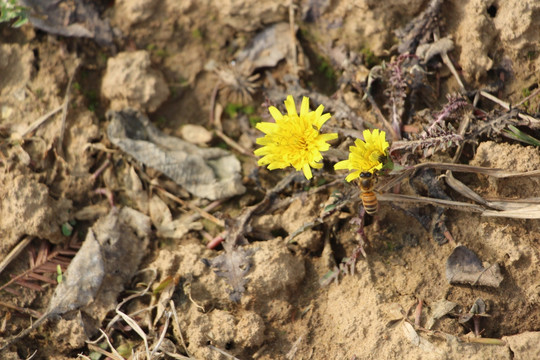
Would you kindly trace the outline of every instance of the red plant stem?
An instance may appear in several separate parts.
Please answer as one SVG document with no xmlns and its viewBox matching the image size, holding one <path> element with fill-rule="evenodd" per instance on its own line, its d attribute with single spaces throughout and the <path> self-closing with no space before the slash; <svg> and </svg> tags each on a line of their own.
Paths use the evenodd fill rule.
<svg viewBox="0 0 540 360">
<path fill-rule="evenodd" d="M 228 232 L 226 231 L 224 231 L 221 233 L 213 239 L 207 244 L 207 248 L 209 249 L 213 249 L 215 248 L 224 241 Z"/>
</svg>

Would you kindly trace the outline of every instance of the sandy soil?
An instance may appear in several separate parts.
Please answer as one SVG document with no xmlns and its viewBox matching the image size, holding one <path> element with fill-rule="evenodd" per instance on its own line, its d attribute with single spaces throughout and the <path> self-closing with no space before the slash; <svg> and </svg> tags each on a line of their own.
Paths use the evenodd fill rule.
<svg viewBox="0 0 540 360">
<path fill-rule="evenodd" d="M 368 75 L 394 63 L 408 37 L 395 35 L 437 1 L 300 1 L 290 8 L 289 1 L 173 1 L 122 0 L 99 3 L 99 17 L 111 23 L 112 43 L 51 34 L 28 25 L 17 29 L 0 24 L 0 180 L 0 259 L 10 259 L 0 270 L 1 286 L 31 268 L 35 279 L 23 278 L 0 291 L 0 346 L 44 315 L 42 324 L 0 352 L 1 358 L 64 359 L 86 356 L 95 359 L 145 358 L 181 354 L 196 359 L 408 359 L 540 359 L 540 227 L 537 219 L 540 176 L 514 177 L 453 170 L 454 177 L 487 201 L 478 205 L 493 211 L 481 213 L 463 205 L 444 208 L 419 202 L 381 201 L 377 218 L 366 218 L 364 256 L 360 255 L 356 221 L 361 204 L 354 187 L 331 167 L 364 128 L 386 128 L 381 118 L 392 119 L 387 78 L 373 84 L 371 102 L 364 98 Z M 395 161 L 409 166 L 426 161 L 463 164 L 515 173 L 540 170 L 539 148 L 502 137 L 502 130 L 512 123 L 536 138 L 540 122 L 524 119 L 477 94 L 482 89 L 538 120 L 540 95 L 518 103 L 539 88 L 540 3 L 534 0 L 449 0 L 417 33 L 428 35 L 420 43 L 432 44 L 439 38 L 447 39 L 446 50 L 465 86 L 463 90 L 436 47 L 432 60 L 415 64 L 423 70 L 420 83 L 412 65 L 402 113 L 404 140 L 416 138 L 448 101 L 446 96 L 461 91 L 470 106 L 453 118 L 453 130 L 468 122 L 457 158 L 455 143 L 428 157 L 418 151 L 400 152 Z M 280 106 L 288 94 L 309 96 L 314 105 L 322 103 L 333 116 L 326 126 L 341 135 L 324 169 L 311 181 L 295 179 L 269 200 L 263 196 L 291 172 L 257 169 L 254 121 L 269 121 L 268 104 Z M 448 283 L 447 262 L 458 244 L 474 251 L 485 270 L 497 265 L 503 278 L 499 286 Z M 448 172 L 438 169 L 405 177 L 393 193 L 434 197 L 425 179 L 431 179 L 450 201 L 473 204 L 463 191 L 451 186 Z M 124 131 L 133 141 L 118 140 L 107 126 L 120 116 L 128 118 Z M 498 201 L 513 200 L 516 208 L 526 200 L 532 205 L 517 213 L 503 212 Z M 151 128 L 135 128 L 135 120 L 122 110 L 127 109 L 154 124 Z M 234 251 L 221 244 L 210 250 L 207 243 L 224 232 Z M 342 194 L 339 210 L 322 216 L 327 205 L 336 198 L 336 190 Z M 223 263 L 241 264 L 237 274 L 223 276 L 219 255 Z M 466 322 L 471 308 L 480 297 L 487 307 Z M 445 239 L 429 219 L 436 218 L 447 228 Z M 248 209 L 265 199 L 271 203 L 246 216 Z M 57 286 L 57 264 L 67 280 Z M 126 149 L 140 146 L 141 153 L 129 155 Z M 112 347 L 101 337 L 98 328 L 106 331 Z M 381 187 L 396 176 L 381 178 Z M 335 282 L 322 280 L 333 273 Z M 36 120 L 55 109 L 34 127 Z"/>
</svg>

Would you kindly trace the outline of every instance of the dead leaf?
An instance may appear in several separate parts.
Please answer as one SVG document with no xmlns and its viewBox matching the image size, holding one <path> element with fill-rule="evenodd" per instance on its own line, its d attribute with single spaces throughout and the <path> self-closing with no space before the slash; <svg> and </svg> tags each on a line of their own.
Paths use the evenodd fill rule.
<svg viewBox="0 0 540 360">
<path fill-rule="evenodd" d="M 428 353 L 433 353 L 442 354 L 442 350 L 437 348 L 435 345 L 426 339 L 418 335 L 412 324 L 406 321 L 402 321 L 402 328 L 406 337 L 410 340 L 412 344 L 418 347 L 424 351 Z"/>
<path fill-rule="evenodd" d="M 435 20 L 439 13 L 441 8 L 442 0 L 431 0 L 429 4 L 424 11 L 412 20 L 403 28 L 396 31 L 396 34 L 400 42 L 398 49 L 399 54 L 409 53 L 415 53 L 417 46 L 425 42 L 430 36 L 433 28 L 438 25 L 436 20 Z"/>
<path fill-rule="evenodd" d="M 64 280 L 57 287 L 51 299 L 47 310 L 50 314 L 55 315 L 62 314 L 67 312 L 87 305 L 94 300 L 96 294 L 102 283 L 105 273 L 105 268 L 102 256 L 96 256 L 100 251 L 100 246 L 95 236 L 92 227 L 88 232 L 86 238 L 78 252 L 73 259 L 64 275 Z"/>
<path fill-rule="evenodd" d="M 144 190 L 142 182 L 138 175 L 133 166 L 129 166 L 128 171 L 123 174 L 126 194 L 133 202 L 136 206 L 137 209 L 146 214 L 148 213 L 149 200 L 148 199 L 148 193 Z"/>
<path fill-rule="evenodd" d="M 124 288 L 125 283 L 129 281 L 137 269 L 142 258 L 145 253 L 150 231 L 150 223 L 148 217 L 130 208 L 112 209 L 107 216 L 100 218 L 88 232 L 87 236 L 81 248 L 72 261 L 65 274 L 66 280 L 57 287 L 48 307 L 48 313 L 59 315 L 79 308 L 100 323 L 108 312 L 115 307 L 118 295 Z"/>
<path fill-rule="evenodd" d="M 243 66 L 254 70 L 258 68 L 267 67 L 273 67 L 277 65 L 279 61 L 287 57 L 290 50 L 290 41 L 285 39 L 290 39 L 290 27 L 288 23 L 283 22 L 271 25 L 256 35 L 248 46 L 238 54 L 236 58 L 237 62 L 244 64 Z"/>
<path fill-rule="evenodd" d="M 435 321 L 445 316 L 453 310 L 457 305 L 456 303 L 449 301 L 445 299 L 442 299 L 431 305 L 431 314 L 427 320 L 425 327 L 430 330 L 434 325 Z"/>
<path fill-rule="evenodd" d="M 168 207 L 159 196 L 155 195 L 151 198 L 149 205 L 150 216 L 153 224 L 156 228 L 158 236 L 169 238 L 180 238 L 191 230 L 202 230 L 203 226 L 200 222 L 193 221 L 191 215 L 185 215 L 177 219 L 173 220 L 172 215 Z"/>
<path fill-rule="evenodd" d="M 450 284 L 468 284 L 494 287 L 498 287 L 503 279 L 500 269 L 499 264 L 487 265 L 485 268 L 482 263 L 475 253 L 464 246 L 457 246 L 447 260 L 446 267 L 446 277 Z"/>
<path fill-rule="evenodd" d="M 432 43 L 420 45 L 416 51 L 416 55 L 423 59 L 427 62 L 436 55 L 440 55 L 446 53 L 454 49 L 454 44 L 452 40 L 446 37 L 438 40 Z"/>
<path fill-rule="evenodd" d="M 212 260 L 203 259 L 203 262 L 214 269 L 214 271 L 218 276 L 226 278 L 228 283 L 232 288 L 229 292 L 230 301 L 239 302 L 244 291 L 247 280 L 245 277 L 249 271 L 251 266 L 250 257 L 252 250 L 246 250 L 241 247 L 229 245 L 228 247 L 225 241 L 226 250 L 220 255 Z"/>
<path fill-rule="evenodd" d="M 143 113 L 133 109 L 126 109 L 122 111 L 108 111 L 107 116 L 110 122 L 107 132 L 110 141 L 127 153 L 146 165 L 160 171 L 194 195 L 200 197 L 215 200 L 242 194 L 247 190 L 242 184 L 240 172 L 241 168 L 240 163 L 236 157 L 223 149 L 215 148 L 200 148 L 181 139 L 166 135 L 157 129 Z"/>
<path fill-rule="evenodd" d="M 108 21 L 100 19 L 99 14 L 96 9 L 93 1 L 76 0 L 72 1 L 44 0 L 21 0 L 19 4 L 31 8 L 29 19 L 33 26 L 46 32 L 63 36 L 80 37 L 85 37 L 95 39 L 100 45 L 108 45 L 112 44 L 113 31 Z"/>
<path fill-rule="evenodd" d="M 406 321 L 402 321 L 402 329 L 404 333 L 407 338 L 413 345 L 418 346 L 420 345 L 420 337 L 417 333 L 413 326 L 413 325 Z"/>
</svg>

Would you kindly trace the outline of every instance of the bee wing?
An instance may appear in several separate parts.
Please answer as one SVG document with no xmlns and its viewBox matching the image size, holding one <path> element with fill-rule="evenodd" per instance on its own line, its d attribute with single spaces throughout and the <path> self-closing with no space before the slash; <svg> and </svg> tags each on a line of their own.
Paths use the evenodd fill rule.
<svg viewBox="0 0 540 360">
<path fill-rule="evenodd" d="M 377 187 L 377 191 L 381 193 L 385 191 L 402 182 L 404 178 L 410 177 L 410 176 L 414 170 L 415 169 L 409 169 L 398 175 L 384 177 L 384 183 L 380 184 Z M 381 177 L 379 177 L 380 181 Z"/>
</svg>

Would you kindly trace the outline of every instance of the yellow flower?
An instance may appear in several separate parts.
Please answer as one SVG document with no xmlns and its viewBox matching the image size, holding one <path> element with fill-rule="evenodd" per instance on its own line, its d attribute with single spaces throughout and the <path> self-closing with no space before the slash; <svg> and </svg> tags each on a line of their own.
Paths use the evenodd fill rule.
<svg viewBox="0 0 540 360">
<path fill-rule="evenodd" d="M 308 97 L 303 97 L 299 116 L 297 112 L 293 98 L 290 94 L 285 101 L 287 114 L 283 115 L 276 107 L 269 107 L 269 111 L 276 122 L 260 122 L 255 127 L 267 135 L 257 139 L 256 143 L 264 146 L 254 151 L 255 155 L 263 157 L 257 162 L 261 166 L 268 165 L 268 170 L 281 169 L 291 166 L 298 171 L 302 170 L 307 180 L 312 178 L 311 168 L 322 168 L 322 157 L 321 152 L 328 150 L 330 146 L 327 141 L 338 138 L 337 133 L 325 134 L 319 133 L 321 127 L 332 116 L 328 113 L 322 114 L 325 106 L 321 105 L 314 111 L 309 111 L 309 101 Z"/>
<path fill-rule="evenodd" d="M 334 169 L 339 170 L 346 169 L 353 172 L 349 174 L 345 179 L 349 182 L 359 177 L 362 172 L 369 172 L 373 173 L 382 168 L 383 164 L 381 160 L 386 156 L 389 144 L 385 139 L 385 132 L 378 129 L 373 130 L 373 132 L 366 130 L 363 131 L 364 141 L 357 139 L 354 146 L 349 146 L 349 158 L 335 164 Z"/>
</svg>

